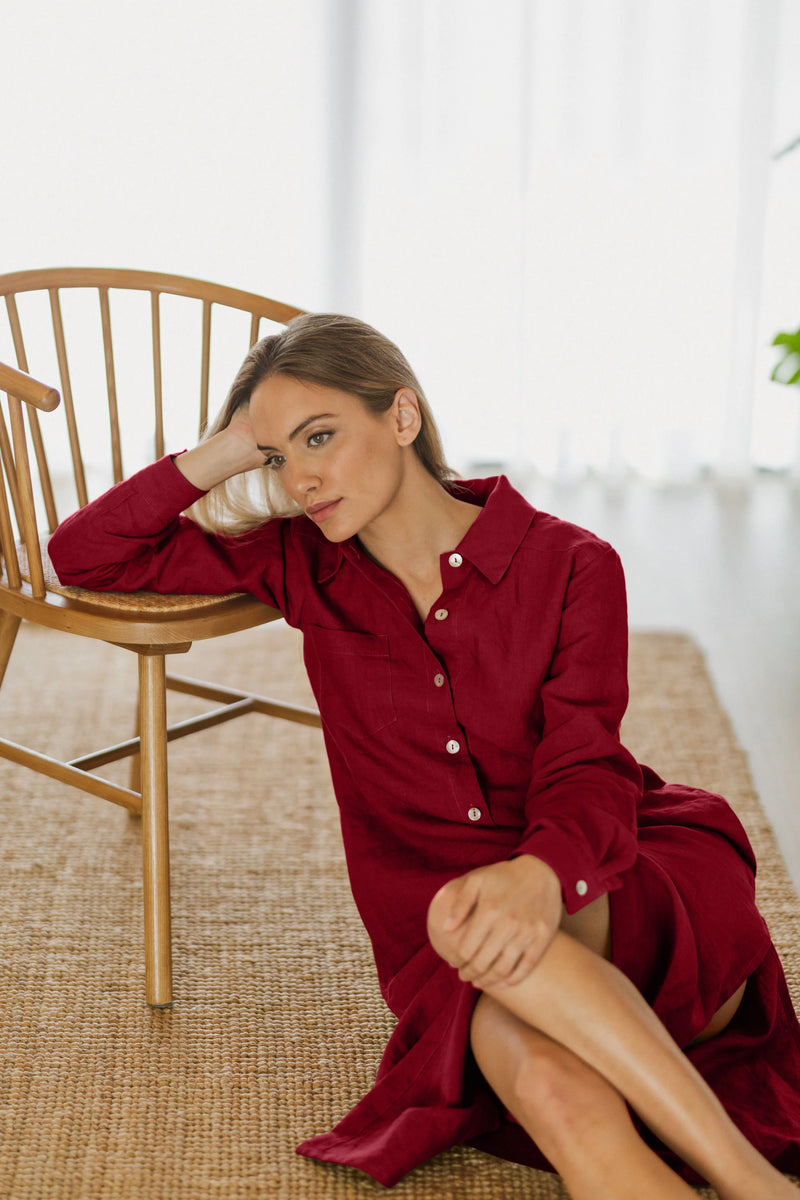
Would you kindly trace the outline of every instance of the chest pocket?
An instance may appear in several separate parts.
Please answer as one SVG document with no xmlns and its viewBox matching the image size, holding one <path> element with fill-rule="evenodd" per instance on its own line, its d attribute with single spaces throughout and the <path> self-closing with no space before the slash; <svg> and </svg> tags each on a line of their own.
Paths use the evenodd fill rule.
<svg viewBox="0 0 800 1200">
<path fill-rule="evenodd" d="M 390 656 L 387 636 L 309 626 L 305 631 L 313 651 L 314 662 L 307 661 L 310 676 L 323 717 L 333 726 L 348 722 L 354 727 L 349 732 L 356 735 L 360 728 L 375 732 L 396 720 L 392 688 Z"/>
</svg>

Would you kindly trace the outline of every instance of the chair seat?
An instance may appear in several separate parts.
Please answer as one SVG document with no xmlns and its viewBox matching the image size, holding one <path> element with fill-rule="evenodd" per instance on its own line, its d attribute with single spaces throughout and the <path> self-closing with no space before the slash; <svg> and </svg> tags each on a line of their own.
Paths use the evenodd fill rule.
<svg viewBox="0 0 800 1200">
<path fill-rule="evenodd" d="M 0 607 L 19 616 L 32 616 L 31 607 L 38 610 L 40 623 L 105 640 L 127 644 L 172 643 L 191 641 L 248 628 L 280 618 L 281 614 L 250 595 L 242 592 L 219 595 L 189 594 L 162 594 L 146 591 L 131 592 L 97 591 L 61 584 L 47 553 L 47 536 L 42 536 L 40 542 L 47 594 L 43 600 L 36 600 L 25 586 L 30 584 L 27 554 L 23 543 L 16 544 L 20 573 L 25 583 L 22 590 L 9 587 L 4 563 L 0 559 L 0 589 L 3 593 Z"/>
<path fill-rule="evenodd" d="M 228 599 L 244 595 L 240 592 L 221 595 L 195 594 L 163 594 L 146 591 L 129 592 L 99 591 L 61 584 L 47 552 L 48 536 L 43 536 L 40 540 L 43 570 L 47 591 L 98 609 L 104 609 L 119 613 L 136 613 L 145 618 L 149 615 L 155 618 L 162 616 L 170 617 L 183 613 L 199 614 L 204 609 L 218 608 Z M 21 543 L 16 544 L 21 577 L 30 584 L 30 577 L 26 547 Z M 0 560 L 0 583 L 9 586 L 4 563 Z"/>
</svg>

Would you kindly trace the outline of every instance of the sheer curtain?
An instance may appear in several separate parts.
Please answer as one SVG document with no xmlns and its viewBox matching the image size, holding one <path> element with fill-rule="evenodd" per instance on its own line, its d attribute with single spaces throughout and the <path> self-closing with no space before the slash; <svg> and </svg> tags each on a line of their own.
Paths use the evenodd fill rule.
<svg viewBox="0 0 800 1200">
<path fill-rule="evenodd" d="M 770 156 L 800 135 L 800 5 L 794 0 L 295 0 L 169 0 L 76 0 L 67 6 L 32 0 L 5 7 L 0 18 L 7 102 L 0 134 L 0 270 L 74 264 L 148 267 L 223 281 L 315 309 L 340 308 L 363 316 L 394 337 L 407 352 L 435 406 L 454 465 L 496 462 L 571 477 L 591 468 L 619 476 L 632 469 L 660 478 L 691 479 L 703 466 L 740 476 L 759 464 L 783 469 L 798 462 L 799 390 L 769 383 L 774 332 L 800 325 L 800 150 L 774 161 Z M 219 400 L 232 368 L 219 363 Z M 0 356 L 14 355 L 0 326 Z"/>
<path fill-rule="evenodd" d="M 736 477 L 758 465 L 781 468 L 797 465 L 800 396 L 767 380 L 775 357 L 768 345 L 777 329 L 800 324 L 800 298 L 786 271 L 786 259 L 800 263 L 796 213 L 800 195 L 800 153 L 775 163 L 776 140 L 800 132 L 800 98 L 796 83 L 800 27 L 796 8 L 776 0 L 502 0 L 341 0 L 331 90 L 337 101 L 332 182 L 339 227 L 331 262 L 334 299 L 393 334 L 414 362 L 442 423 L 451 456 L 459 466 L 498 463 L 570 477 L 591 468 L 618 477 L 632 469 L 657 478 L 689 480 L 705 467 Z"/>
</svg>

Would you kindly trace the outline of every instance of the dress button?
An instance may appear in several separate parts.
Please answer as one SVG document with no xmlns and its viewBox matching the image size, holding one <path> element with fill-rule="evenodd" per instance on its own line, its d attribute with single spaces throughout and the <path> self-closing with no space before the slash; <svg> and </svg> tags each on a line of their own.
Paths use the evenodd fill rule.
<svg viewBox="0 0 800 1200">
<path fill-rule="evenodd" d="M 468 811 L 468 816 L 471 821 L 478 821 L 481 819 L 482 813 L 480 809 L 476 807 L 471 807 Z"/>
<path fill-rule="evenodd" d="M 581 879 L 576 882 L 575 888 L 576 892 L 579 896 L 583 896 L 587 894 L 588 890 L 588 885 L 585 880 Z"/>
<path fill-rule="evenodd" d="M 460 750 L 460 744 L 456 739 L 452 739 L 447 742 L 446 747 L 447 752 L 453 755 L 457 754 Z"/>
<path fill-rule="evenodd" d="M 459 553 L 455 552 L 449 556 L 448 561 L 451 566 L 455 568 L 460 567 L 463 561 L 462 557 Z"/>
<path fill-rule="evenodd" d="M 445 682 L 445 678 L 443 674 L 439 673 L 434 676 L 434 682 L 435 686 L 441 688 Z"/>
<path fill-rule="evenodd" d="M 435 611 L 434 616 L 437 621 L 442 621 L 448 618 L 449 613 L 447 609 L 442 608 Z"/>
</svg>

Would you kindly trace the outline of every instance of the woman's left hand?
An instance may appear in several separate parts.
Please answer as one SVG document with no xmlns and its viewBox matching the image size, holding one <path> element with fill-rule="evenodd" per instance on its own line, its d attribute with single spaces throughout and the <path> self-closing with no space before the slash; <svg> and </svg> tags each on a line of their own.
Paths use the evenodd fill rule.
<svg viewBox="0 0 800 1200">
<path fill-rule="evenodd" d="M 447 883 L 436 895 L 431 905 L 430 925 L 431 939 L 436 949 L 459 973 L 460 978 L 480 988 L 518 984 L 529 974 L 546 950 L 559 927 L 562 915 L 561 886 L 558 877 L 549 865 L 529 854 L 478 868 Z"/>
</svg>

